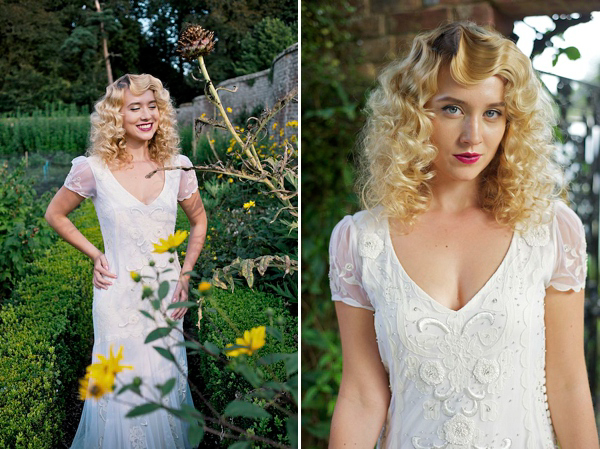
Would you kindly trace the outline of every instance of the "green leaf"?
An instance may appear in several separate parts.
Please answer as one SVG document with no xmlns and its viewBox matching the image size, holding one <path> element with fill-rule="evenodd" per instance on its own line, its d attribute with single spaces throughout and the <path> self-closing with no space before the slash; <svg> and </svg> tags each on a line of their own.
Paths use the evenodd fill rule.
<svg viewBox="0 0 600 449">
<path fill-rule="evenodd" d="M 581 54 L 579 50 L 575 47 L 571 46 L 564 49 L 564 52 L 570 60 L 576 60 L 580 58 Z"/>
<path fill-rule="evenodd" d="M 170 304 L 167 308 L 168 309 L 173 309 L 186 307 L 189 308 L 194 307 L 199 305 L 195 302 L 191 301 L 183 301 L 179 302 L 175 302 Z"/>
<path fill-rule="evenodd" d="M 155 329 L 151 332 L 148 335 L 145 340 L 145 344 L 149 343 L 158 339 L 166 337 L 171 332 L 172 328 L 166 327 L 162 327 Z"/>
<path fill-rule="evenodd" d="M 140 396 L 141 396 L 140 386 L 132 383 L 133 384 L 129 384 L 125 385 L 118 390 L 117 395 L 119 395 L 125 392 L 126 391 L 131 391 L 135 393 Z"/>
<path fill-rule="evenodd" d="M 155 319 L 150 313 L 145 310 L 139 310 L 140 312 L 141 313 L 148 318 L 154 321 L 155 321 Z"/>
<path fill-rule="evenodd" d="M 220 350 L 214 343 L 207 341 L 205 341 L 204 344 L 205 349 L 209 351 L 212 354 L 216 356 L 217 356 L 220 354 Z"/>
<path fill-rule="evenodd" d="M 293 415 L 287 418 L 286 424 L 288 439 L 293 449 L 298 447 L 298 419 L 297 415 Z"/>
<path fill-rule="evenodd" d="M 228 449 L 251 449 L 251 443 L 247 441 L 238 441 L 228 446 Z"/>
<path fill-rule="evenodd" d="M 161 396 L 163 396 L 163 397 L 171 392 L 174 387 L 176 383 L 176 379 L 175 378 L 171 378 L 161 385 L 157 385 L 161 392 Z"/>
<path fill-rule="evenodd" d="M 264 418 L 269 418 L 271 417 L 270 413 L 269 413 L 257 405 L 242 401 L 235 400 L 230 402 L 225 409 L 224 414 L 226 416 L 236 417 L 239 416 L 249 418 L 255 418 L 259 419 Z"/>
<path fill-rule="evenodd" d="M 266 329 L 267 333 L 276 339 L 280 342 L 283 342 L 283 336 L 281 331 L 277 328 L 271 326 L 267 326 Z"/>
<path fill-rule="evenodd" d="M 177 343 L 173 346 L 182 346 L 188 348 L 188 349 L 197 350 L 201 348 L 201 345 L 198 343 L 194 341 L 182 341 Z"/>
<path fill-rule="evenodd" d="M 270 365 L 279 362 L 288 358 L 289 354 L 281 353 L 274 353 L 272 354 L 268 354 L 262 357 L 258 360 L 258 364 L 263 365 Z"/>
<path fill-rule="evenodd" d="M 170 361 L 175 362 L 175 358 L 173 354 L 170 351 L 170 350 L 160 347 L 154 346 L 154 348 L 159 354 L 165 358 Z"/>
<path fill-rule="evenodd" d="M 135 407 L 126 414 L 126 417 L 130 418 L 147 414 L 161 408 L 161 404 L 151 403 L 147 403 Z"/>
<path fill-rule="evenodd" d="M 196 424 L 196 425 L 192 424 L 188 431 L 188 438 L 192 447 L 196 447 L 203 439 L 204 433 L 204 426 L 201 422 L 200 425 Z"/>
<path fill-rule="evenodd" d="M 289 377 L 294 374 L 297 373 L 298 369 L 298 354 L 297 352 L 292 354 L 287 354 L 288 356 L 286 360 L 285 361 L 285 365 L 287 373 L 288 378 Z"/>
<path fill-rule="evenodd" d="M 158 291 L 158 296 L 160 300 L 164 299 L 166 296 L 169 290 L 169 283 L 168 281 L 164 281 L 160 283 Z"/>
<path fill-rule="evenodd" d="M 235 371 L 242 375 L 254 388 L 258 387 L 262 383 L 260 378 L 256 372 L 252 368 L 245 364 L 239 364 L 235 367 Z"/>
</svg>

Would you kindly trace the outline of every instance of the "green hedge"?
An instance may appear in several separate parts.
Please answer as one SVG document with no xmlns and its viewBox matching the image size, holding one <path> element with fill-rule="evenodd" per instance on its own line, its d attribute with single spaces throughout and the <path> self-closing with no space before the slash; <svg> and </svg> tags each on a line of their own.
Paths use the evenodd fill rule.
<svg viewBox="0 0 600 449">
<path fill-rule="evenodd" d="M 213 289 L 212 297 L 205 307 L 204 316 L 198 333 L 200 342 L 208 340 L 223 348 L 228 343 L 235 343 L 236 337 L 240 337 L 242 332 L 257 326 L 270 324 L 265 309 L 270 308 L 274 309 L 273 324 L 281 330 L 284 338 L 283 344 L 268 334 L 265 346 L 250 358 L 252 364 L 263 354 L 272 353 L 291 353 L 298 350 L 297 331 L 297 318 L 289 314 L 281 298 L 267 293 L 237 287 L 233 293 L 219 289 Z M 252 387 L 239 375 L 234 373 L 220 362 L 212 358 L 204 357 L 197 359 L 190 357 L 191 382 L 196 382 L 205 396 L 218 411 L 222 412 L 228 403 L 251 391 Z M 235 424 L 264 436 L 284 442 L 286 433 L 283 414 L 270 409 L 275 419 L 261 421 L 241 420 Z M 201 447 L 228 447 L 231 441 L 221 440 L 213 435 L 206 434 Z M 279 381 L 285 381 L 285 370 L 282 363 L 274 366 L 273 373 Z M 220 314 L 211 310 L 211 304 L 218 307 L 238 329 L 237 333 Z M 202 404 L 196 403 L 195 406 L 205 413 L 210 413 Z M 283 318 L 283 325 L 277 326 L 277 317 Z M 271 377 L 271 373 L 265 372 L 267 378 Z"/>
<path fill-rule="evenodd" d="M 26 448 L 37 449 L 61 447 L 62 428 L 68 398 L 74 397 L 70 392 L 77 388 L 77 380 L 83 366 L 87 365 L 91 349 L 93 330 L 91 315 L 92 284 L 91 279 L 91 264 L 86 256 L 61 240 L 32 264 L 32 273 L 20 282 L 11 300 L 6 303 L 0 313 L 0 449 Z M 71 217 L 74 223 L 93 244 L 100 245 L 101 235 L 92 203 L 87 200 Z"/>
</svg>

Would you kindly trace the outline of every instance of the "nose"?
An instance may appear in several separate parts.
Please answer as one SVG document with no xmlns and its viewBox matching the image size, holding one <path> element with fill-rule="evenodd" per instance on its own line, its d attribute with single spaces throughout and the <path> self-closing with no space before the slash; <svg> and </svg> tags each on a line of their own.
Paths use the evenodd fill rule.
<svg viewBox="0 0 600 449">
<path fill-rule="evenodd" d="M 464 126 L 460 137 L 460 141 L 471 146 L 474 146 L 482 143 L 482 139 L 480 125 L 480 121 L 478 117 L 474 116 L 465 117 Z"/>
</svg>

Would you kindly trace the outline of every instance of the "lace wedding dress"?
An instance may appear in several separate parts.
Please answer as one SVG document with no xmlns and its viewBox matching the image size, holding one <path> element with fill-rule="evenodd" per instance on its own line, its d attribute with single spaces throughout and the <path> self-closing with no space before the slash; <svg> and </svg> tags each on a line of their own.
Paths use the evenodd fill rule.
<svg viewBox="0 0 600 449">
<path fill-rule="evenodd" d="M 572 290 L 579 291 L 585 286 L 586 256 L 584 231 L 580 220 L 565 204 L 556 202 L 549 222 L 523 234 L 515 232 L 505 258 L 488 281 L 465 306 L 457 311 L 446 308 L 432 298 L 409 277 L 399 262 L 392 246 L 387 219 L 380 217 L 378 211 L 364 211 L 344 218 L 333 231 L 330 246 L 330 282 L 333 300 L 373 311 L 376 334 L 381 359 L 388 373 L 392 395 L 386 422 L 378 442 L 379 449 L 554 449 L 556 445 L 546 396 L 544 302 L 546 288 L 550 286 L 562 291 Z"/>
<path fill-rule="evenodd" d="M 96 354 L 108 356 L 111 345 L 116 353 L 122 344 L 124 348 L 122 364 L 134 367 L 117 375 L 117 388 L 137 376 L 143 380 L 142 391 L 145 397 L 157 398 L 156 384 L 164 384 L 169 378 L 176 378 L 176 385 L 163 400 L 168 406 L 179 407 L 182 403 L 193 405 L 186 379 L 173 363 L 162 357 L 152 346 L 170 346 L 179 366 L 187 373 L 186 349 L 182 346 L 172 347 L 176 342 L 182 340 L 181 334 L 175 331 L 163 339 L 144 344 L 145 337 L 154 329 L 164 324 L 162 317 L 155 322 L 141 314 L 140 310 L 153 311 L 149 301 L 141 299 L 141 283 L 135 283 L 130 276 L 131 270 L 155 278 L 154 270 L 147 263 L 152 259 L 159 271 L 172 267 L 171 271 L 160 277 L 171 282 L 170 290 L 164 301 L 170 305 L 180 268 L 177 258 L 170 264 L 171 253 L 158 254 L 152 253 L 154 243 L 174 232 L 178 202 L 188 198 L 197 190 L 197 180 L 194 171 L 165 171 L 164 185 L 160 195 L 149 204 L 144 204 L 128 192 L 116 179 L 101 159 L 95 156 L 87 158 L 81 156 L 72 161 L 72 168 L 64 184 L 66 188 L 94 202 L 103 237 L 105 252 L 110 271 L 118 276 L 106 290 L 94 288 L 92 313 L 94 328 L 93 362 L 97 361 Z M 86 399 L 77 432 L 71 447 L 75 449 L 186 449 L 191 447 L 187 439 L 187 425 L 162 409 L 136 418 L 124 418 L 132 406 L 146 402 L 130 391 L 117 396 L 109 394 L 98 400 Z M 187 157 L 180 155 L 173 158 L 172 165 L 192 166 Z"/>
</svg>

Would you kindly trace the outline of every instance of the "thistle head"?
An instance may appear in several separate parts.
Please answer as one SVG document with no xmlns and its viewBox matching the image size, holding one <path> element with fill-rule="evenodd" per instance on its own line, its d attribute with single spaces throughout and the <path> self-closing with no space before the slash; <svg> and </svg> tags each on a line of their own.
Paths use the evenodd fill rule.
<svg viewBox="0 0 600 449">
<path fill-rule="evenodd" d="M 178 41 L 178 48 L 177 50 L 183 58 L 189 61 L 193 61 L 201 56 L 205 56 L 214 51 L 215 43 L 214 36 L 214 32 L 204 29 L 199 25 L 188 25 L 183 32 L 182 32 Z"/>
</svg>

